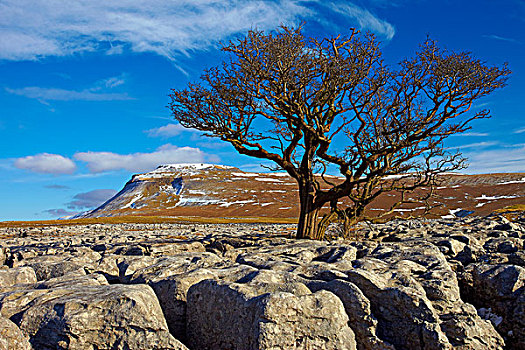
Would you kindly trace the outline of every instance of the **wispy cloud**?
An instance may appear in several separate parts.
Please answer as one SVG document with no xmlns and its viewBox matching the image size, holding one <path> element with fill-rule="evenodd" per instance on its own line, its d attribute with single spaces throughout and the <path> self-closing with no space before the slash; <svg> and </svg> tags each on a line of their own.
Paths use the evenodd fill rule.
<svg viewBox="0 0 525 350">
<path fill-rule="evenodd" d="M 487 141 L 485 142 L 481 142 L 468 144 L 459 146 L 460 149 L 475 148 L 482 148 L 496 145 L 499 143 L 495 141 Z"/>
<path fill-rule="evenodd" d="M 184 132 L 199 132 L 197 129 L 186 128 L 179 124 L 168 124 L 161 127 L 151 129 L 144 131 L 151 137 L 160 137 L 167 138 L 177 136 Z"/>
<path fill-rule="evenodd" d="M 466 153 L 465 155 L 468 157 L 470 165 L 466 171 L 470 173 L 495 173 L 499 172 L 503 173 L 512 172 L 525 172 L 525 145 L 514 145 L 517 147 L 506 147 L 503 149 L 496 149 L 477 152 Z"/>
<path fill-rule="evenodd" d="M 43 186 L 46 188 L 49 189 L 66 190 L 71 188 L 69 186 L 54 184 L 50 185 Z"/>
<path fill-rule="evenodd" d="M 50 87 L 35 87 L 37 86 L 18 88 L 12 88 L 6 87 L 5 91 L 9 93 L 29 98 L 36 99 L 44 104 L 48 104 L 48 101 L 107 101 L 130 100 L 134 99 L 126 93 L 119 93 L 111 92 L 111 90 L 126 83 L 126 74 L 120 74 L 122 75 L 107 78 L 96 81 L 88 88 L 80 90 L 72 90 Z"/>
<path fill-rule="evenodd" d="M 125 74 L 122 74 L 122 75 L 114 77 L 107 78 L 100 81 L 99 84 L 103 87 L 111 89 L 121 85 L 125 84 Z"/>
<path fill-rule="evenodd" d="M 161 164 L 172 163 L 186 163 L 201 162 L 210 157 L 198 148 L 186 147 L 179 147 L 169 144 L 167 144 L 160 147 L 152 153 L 145 153 L 120 154 L 109 152 L 79 152 L 74 155 L 75 160 L 86 162 L 89 170 L 96 173 L 107 171 L 123 169 L 133 172 L 142 172 L 152 170 Z"/>
<path fill-rule="evenodd" d="M 56 154 L 43 153 L 32 156 L 29 156 L 16 159 L 13 164 L 16 168 L 28 170 L 35 173 L 52 174 L 58 175 L 61 174 L 71 174 L 75 172 L 76 168 L 76 164 L 70 159 Z"/>
<path fill-rule="evenodd" d="M 360 7 L 349 2 L 338 2 L 336 3 L 330 3 L 329 6 L 333 11 L 351 18 L 358 23 L 361 29 L 368 30 L 384 37 L 388 40 L 392 39 L 395 34 L 395 27 L 386 21 L 379 18 L 367 9 Z"/>
<path fill-rule="evenodd" d="M 29 98 L 36 99 L 43 103 L 50 101 L 105 101 L 128 100 L 134 99 L 126 93 L 109 93 L 95 92 L 91 90 L 81 90 L 81 91 L 52 88 L 34 87 L 23 87 L 25 88 L 14 89 L 8 88 L 4 89 L 9 93 Z"/>
<path fill-rule="evenodd" d="M 525 127 L 524 127 L 517 129 L 512 132 L 518 134 L 525 133 Z"/>
<path fill-rule="evenodd" d="M 136 52 L 153 52 L 171 59 L 180 54 L 187 54 L 190 50 L 205 49 L 219 40 L 255 27 L 263 29 L 273 28 L 282 23 L 294 22 L 301 14 L 307 14 L 308 10 L 297 0 L 258 1 L 228 0 L 224 1 L 210 0 L 191 1 L 187 0 L 159 0 L 147 2 L 136 0 L 122 1 L 118 0 L 96 1 L 82 0 L 68 3 L 58 0 L 35 2 L 31 0 L 6 0 L 1 3 L 0 20 L 0 29 L 0 58 L 13 60 L 32 59 L 50 55 L 63 56 L 85 51 L 105 50 L 109 54 L 118 54 L 126 49 Z"/>
<path fill-rule="evenodd" d="M 460 145 L 453 147 L 449 147 L 446 149 L 458 149 L 463 150 L 461 149 L 483 148 L 493 146 L 498 144 L 498 142 L 494 141 L 486 141 L 484 142 L 479 142 L 467 144 Z"/>
<path fill-rule="evenodd" d="M 317 0 L 220 0 L 158 0 L 145 2 L 137 0 L 122 1 L 118 0 L 95 1 L 83 0 L 65 3 L 61 0 L 34 1 L 30 0 L 3 0 L 0 4 L 0 59 L 13 60 L 34 60 L 49 56 L 65 56 L 84 52 L 97 51 L 112 55 L 127 52 L 152 52 L 172 60 L 181 55 L 187 55 L 195 50 L 205 50 L 224 40 L 253 28 L 265 30 L 273 29 L 282 24 L 297 24 L 304 20 L 314 21 L 329 20 L 336 11 L 350 22 L 390 39 L 394 34 L 393 25 L 379 19 L 366 9 L 344 1 L 332 1 L 322 2 L 333 12 L 315 11 L 313 5 L 322 3 Z"/>
<path fill-rule="evenodd" d="M 482 137 L 489 136 L 489 133 L 475 132 L 465 132 L 467 133 L 463 133 L 451 135 L 451 136 L 456 137 Z"/>
<path fill-rule="evenodd" d="M 519 41 L 515 39 L 511 38 L 504 37 L 492 34 L 490 35 L 483 35 L 483 37 L 496 40 L 509 42 L 513 42 L 518 43 Z"/>
</svg>

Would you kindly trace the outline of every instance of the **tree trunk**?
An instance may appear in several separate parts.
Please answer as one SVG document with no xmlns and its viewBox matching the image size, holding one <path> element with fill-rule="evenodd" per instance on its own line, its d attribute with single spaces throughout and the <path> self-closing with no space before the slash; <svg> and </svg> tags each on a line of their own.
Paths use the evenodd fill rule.
<svg viewBox="0 0 525 350">
<path fill-rule="evenodd" d="M 314 203 L 314 194 L 308 191 L 308 186 L 300 186 L 299 192 L 300 200 L 300 211 L 296 238 L 301 239 L 319 239 L 318 234 L 318 220 L 319 208 L 314 208 L 313 201 Z"/>
</svg>

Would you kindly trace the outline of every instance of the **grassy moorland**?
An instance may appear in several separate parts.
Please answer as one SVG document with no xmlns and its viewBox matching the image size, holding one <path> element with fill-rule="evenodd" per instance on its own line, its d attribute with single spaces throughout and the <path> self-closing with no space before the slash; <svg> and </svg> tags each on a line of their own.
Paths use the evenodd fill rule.
<svg viewBox="0 0 525 350">
<path fill-rule="evenodd" d="M 8 221 L 0 222 L 0 228 L 11 227 L 27 227 L 50 226 L 63 226 L 78 225 L 101 224 L 123 224 L 127 223 L 134 224 L 151 224 L 174 223 L 207 223 L 214 224 L 237 223 L 278 223 L 291 224 L 296 223 L 296 219 L 292 218 L 251 217 L 232 217 L 224 218 L 202 217 L 178 217 L 156 216 L 120 216 L 118 217 L 87 218 L 68 220 L 52 220 L 30 221 Z"/>
<path fill-rule="evenodd" d="M 109 217 L 87 218 L 67 220 L 15 221 L 6 221 L 0 222 L 0 228 L 15 227 L 33 227 L 82 225 L 99 224 L 154 224 L 173 223 L 190 224 L 194 223 L 205 224 L 251 223 L 270 223 L 295 224 L 298 220 L 294 218 L 262 217 L 214 217 L 182 216 L 117 216 L 115 217 Z M 498 214 L 504 216 L 510 220 L 514 220 L 525 213 L 525 204 L 518 204 L 495 210 L 493 214 Z"/>
</svg>

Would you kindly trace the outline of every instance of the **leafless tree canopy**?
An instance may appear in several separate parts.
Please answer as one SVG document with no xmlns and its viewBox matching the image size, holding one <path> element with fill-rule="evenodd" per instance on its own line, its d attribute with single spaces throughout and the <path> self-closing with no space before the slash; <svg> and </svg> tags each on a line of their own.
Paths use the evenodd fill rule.
<svg viewBox="0 0 525 350">
<path fill-rule="evenodd" d="M 459 153 L 451 153 L 442 146 L 448 136 L 469 130 L 471 121 L 488 117 L 489 111 L 485 110 L 468 113 L 474 101 L 503 86 L 510 72 L 505 65 L 501 67 L 490 66 L 466 53 L 449 52 L 438 48 L 435 42 L 427 39 L 413 58 L 403 60 L 395 70 L 383 64 L 379 45 L 374 36 L 352 30 L 349 36 L 320 39 L 304 37 L 301 28 L 282 27 L 273 33 L 251 30 L 245 38 L 225 45 L 222 50 L 230 54 L 230 60 L 218 67 L 206 70 L 198 83 L 192 83 L 182 90 L 172 90 L 170 108 L 174 116 L 183 126 L 197 129 L 232 144 L 239 153 L 273 161 L 278 169 L 286 170 L 297 182 L 299 189 L 300 213 L 297 237 L 321 239 L 327 224 L 336 217 L 350 225 L 363 217 L 365 207 L 383 192 L 395 190 L 403 194 L 418 187 L 433 185 L 436 174 L 464 167 L 464 160 Z M 326 172 L 330 167 L 338 169 L 344 181 L 332 182 L 314 175 L 315 171 Z M 319 209 L 329 202 L 333 211 L 319 223 Z M 352 205 L 342 210 L 336 207 L 342 197 L 350 198 Z"/>
</svg>

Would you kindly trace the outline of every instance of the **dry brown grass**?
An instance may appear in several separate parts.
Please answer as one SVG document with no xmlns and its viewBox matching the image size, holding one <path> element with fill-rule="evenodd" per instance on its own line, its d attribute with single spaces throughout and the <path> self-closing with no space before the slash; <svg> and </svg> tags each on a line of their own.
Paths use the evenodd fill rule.
<svg viewBox="0 0 525 350">
<path fill-rule="evenodd" d="M 121 224 L 125 223 L 132 224 L 151 224 L 174 223 L 190 224 L 195 223 L 223 224 L 232 223 L 279 223 L 292 224 L 296 223 L 296 219 L 290 218 L 253 217 L 238 217 L 224 218 L 202 217 L 183 217 L 145 216 L 119 216 L 117 217 L 85 218 L 84 219 L 64 220 L 21 221 L 10 221 L 0 222 L 0 228 L 13 227 L 33 227 L 56 226 L 86 225 L 93 224 Z"/>
<path fill-rule="evenodd" d="M 501 209 L 496 210 L 495 212 L 499 213 L 506 212 L 520 212 L 525 211 L 525 204 L 517 204 L 515 205 L 511 205 Z"/>
<path fill-rule="evenodd" d="M 169 235 L 164 238 L 168 239 L 172 239 L 183 240 L 187 240 L 188 238 L 187 236 L 177 235 Z M 165 244 L 169 244 L 171 243 L 167 243 Z M 158 242 L 157 244 L 159 244 Z"/>
<path fill-rule="evenodd" d="M 521 217 L 525 214 L 525 204 L 514 204 L 516 205 L 511 205 L 501 209 L 495 210 L 495 214 L 496 213 L 501 215 L 510 221 L 515 221 Z"/>
</svg>

